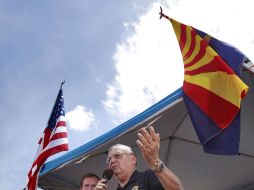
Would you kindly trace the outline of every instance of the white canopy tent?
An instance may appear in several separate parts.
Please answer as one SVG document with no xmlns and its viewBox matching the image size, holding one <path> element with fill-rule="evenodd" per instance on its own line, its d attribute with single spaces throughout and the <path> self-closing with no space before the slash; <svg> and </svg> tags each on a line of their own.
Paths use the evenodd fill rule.
<svg viewBox="0 0 254 190">
<path fill-rule="evenodd" d="M 189 118 L 186 108 L 182 99 L 182 90 L 179 89 L 152 106 L 143 112 L 103 135 L 74 150 L 67 153 L 56 159 L 46 163 L 40 174 L 39 181 L 39 187 L 43 189 L 52 190 L 78 190 L 80 180 L 83 174 L 87 172 L 93 172 L 101 176 L 103 171 L 106 166 L 105 162 L 107 150 L 111 145 L 118 143 L 126 144 L 132 147 L 138 158 L 138 170 L 145 170 L 147 166 L 142 157 L 135 143 L 137 130 L 152 122 L 156 132 L 160 133 L 161 140 L 160 157 L 166 164 L 181 180 L 186 190 L 254 190 L 254 88 L 254 76 L 247 71 L 243 73 L 243 80 L 250 86 L 250 90 L 246 97 L 242 102 L 241 117 L 241 129 L 240 154 L 236 156 L 229 156 L 213 155 L 204 153 Z M 116 179 L 111 179 L 108 184 L 108 190 L 116 189 Z"/>
</svg>

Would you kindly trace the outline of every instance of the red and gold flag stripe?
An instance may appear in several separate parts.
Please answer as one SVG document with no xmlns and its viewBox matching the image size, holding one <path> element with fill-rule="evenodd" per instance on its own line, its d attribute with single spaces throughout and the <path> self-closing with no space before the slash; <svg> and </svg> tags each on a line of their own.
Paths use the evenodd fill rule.
<svg viewBox="0 0 254 190">
<path fill-rule="evenodd" d="M 238 112 L 239 112 L 241 100 L 246 94 L 248 90 L 248 86 L 244 83 L 242 81 L 215 51 L 209 45 L 209 35 L 203 38 L 196 33 L 195 29 L 190 26 L 185 25 L 174 20 L 170 19 L 178 40 L 184 63 L 184 68 L 185 72 L 183 90 L 200 108 L 203 112 L 215 122 L 219 128 L 226 128 L 232 121 Z"/>
</svg>

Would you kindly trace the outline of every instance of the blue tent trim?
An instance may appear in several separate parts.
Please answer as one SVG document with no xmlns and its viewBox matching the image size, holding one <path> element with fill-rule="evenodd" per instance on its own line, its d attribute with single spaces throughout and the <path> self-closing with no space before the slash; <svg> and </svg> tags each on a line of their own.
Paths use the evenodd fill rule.
<svg viewBox="0 0 254 190">
<path fill-rule="evenodd" d="M 72 160 L 93 149 L 117 136 L 121 134 L 127 130 L 141 122 L 155 114 L 157 112 L 161 110 L 176 100 L 182 97 L 182 88 L 180 88 L 164 98 L 141 113 L 130 119 L 117 127 L 93 140 L 71 151 L 70 151 L 63 155 L 55 159 L 44 164 L 39 176 L 41 177 L 52 170 L 71 160 Z"/>
</svg>

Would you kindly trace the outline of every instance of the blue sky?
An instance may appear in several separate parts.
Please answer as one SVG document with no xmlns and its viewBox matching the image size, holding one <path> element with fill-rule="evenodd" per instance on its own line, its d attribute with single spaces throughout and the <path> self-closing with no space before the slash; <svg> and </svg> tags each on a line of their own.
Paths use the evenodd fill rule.
<svg viewBox="0 0 254 190">
<path fill-rule="evenodd" d="M 37 149 L 37 143 L 45 127 L 61 83 L 65 79 L 64 92 L 65 108 L 68 125 L 69 146 L 71 150 L 95 138 L 147 108 L 181 86 L 183 74 L 181 55 L 171 25 L 165 20 L 159 20 L 159 6 L 163 7 L 165 13 L 179 21 L 193 26 L 239 48 L 253 61 L 254 57 L 254 27 L 252 26 L 253 10 L 252 0 L 239 1 L 233 0 L 217 0 L 211 1 L 203 0 L 121 0 L 110 0 L 106 1 L 98 0 L 78 0 L 72 1 L 62 0 L 48 1 L 13 1 L 1 0 L 0 5 L 0 59 L 1 63 L 0 76 L 0 113 L 1 119 L 0 136 L 0 149 L 1 153 L 0 164 L 0 189 L 6 190 L 21 189 L 26 183 L 26 176 L 30 168 Z"/>
</svg>

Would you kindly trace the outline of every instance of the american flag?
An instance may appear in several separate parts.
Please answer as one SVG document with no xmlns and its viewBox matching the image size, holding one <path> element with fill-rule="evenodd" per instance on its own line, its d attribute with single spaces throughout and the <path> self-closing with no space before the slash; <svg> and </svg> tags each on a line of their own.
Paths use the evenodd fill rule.
<svg viewBox="0 0 254 190">
<path fill-rule="evenodd" d="M 37 184 L 39 173 L 42 167 L 45 162 L 49 157 L 62 151 L 64 151 L 68 150 L 68 142 L 65 117 L 64 104 L 62 85 L 61 86 L 56 101 L 46 127 L 42 136 L 39 141 L 39 147 L 33 163 L 31 168 L 28 174 L 28 182 L 26 188 L 26 190 L 33 190 L 37 189 Z"/>
</svg>

